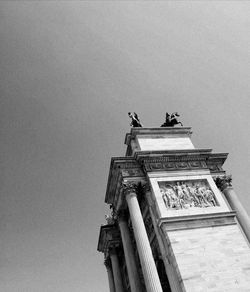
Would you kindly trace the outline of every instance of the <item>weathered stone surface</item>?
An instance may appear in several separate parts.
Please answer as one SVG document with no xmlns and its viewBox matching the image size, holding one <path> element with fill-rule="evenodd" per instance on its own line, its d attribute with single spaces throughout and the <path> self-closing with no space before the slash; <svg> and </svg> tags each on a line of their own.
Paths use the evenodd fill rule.
<svg viewBox="0 0 250 292">
<path fill-rule="evenodd" d="M 231 225 L 229 226 L 220 226 L 205 228 L 184 230 L 172 231 L 167 233 L 168 240 L 171 246 L 171 250 L 172 254 L 175 259 L 176 268 L 187 292 L 210 291 L 216 291 L 220 292 L 227 291 L 249 291 L 250 283 L 250 249 L 238 225 Z"/>
</svg>

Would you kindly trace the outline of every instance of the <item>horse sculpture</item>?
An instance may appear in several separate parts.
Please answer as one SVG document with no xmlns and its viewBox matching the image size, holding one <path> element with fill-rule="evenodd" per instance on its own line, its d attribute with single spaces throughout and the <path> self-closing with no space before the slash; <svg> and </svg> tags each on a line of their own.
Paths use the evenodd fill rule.
<svg viewBox="0 0 250 292">
<path fill-rule="evenodd" d="M 132 120 L 130 124 L 130 126 L 135 127 L 142 127 L 142 125 L 138 116 L 134 111 L 134 113 L 133 115 L 130 111 L 128 114 L 128 115 Z"/>
<path fill-rule="evenodd" d="M 162 124 L 161 127 L 173 127 L 175 125 L 179 124 L 182 126 L 184 125 L 179 121 L 178 121 L 177 117 L 179 117 L 179 114 L 176 112 L 175 112 L 170 115 L 167 111 L 166 116 L 165 123 Z"/>
</svg>

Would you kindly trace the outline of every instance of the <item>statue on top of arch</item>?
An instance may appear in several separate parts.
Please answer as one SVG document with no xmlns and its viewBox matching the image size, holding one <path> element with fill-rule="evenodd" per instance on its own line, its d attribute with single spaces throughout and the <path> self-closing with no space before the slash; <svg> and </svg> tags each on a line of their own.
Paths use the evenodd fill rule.
<svg viewBox="0 0 250 292">
<path fill-rule="evenodd" d="M 130 111 L 128 114 L 128 115 L 132 120 L 130 124 L 130 126 L 135 127 L 143 127 L 143 125 L 142 125 L 138 116 L 134 111 L 133 115 Z"/>
<path fill-rule="evenodd" d="M 170 115 L 167 111 L 166 114 L 165 122 L 160 126 L 163 127 L 175 127 L 173 126 L 179 124 L 182 126 L 184 125 L 179 121 L 178 120 L 179 114 L 176 112 L 175 112 L 171 114 Z"/>
</svg>

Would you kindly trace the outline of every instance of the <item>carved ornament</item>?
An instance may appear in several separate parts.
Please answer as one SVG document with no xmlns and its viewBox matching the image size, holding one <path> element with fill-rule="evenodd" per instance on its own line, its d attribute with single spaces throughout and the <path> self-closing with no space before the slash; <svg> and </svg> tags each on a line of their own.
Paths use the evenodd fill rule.
<svg viewBox="0 0 250 292">
<path fill-rule="evenodd" d="M 126 195 L 130 193 L 137 193 L 138 184 L 133 182 L 123 182 L 122 185 L 122 187 L 124 195 Z"/>
<path fill-rule="evenodd" d="M 144 176 L 144 174 L 142 170 L 140 169 L 124 169 L 120 172 L 122 172 L 122 176 L 125 177 L 141 176 Z"/>
<path fill-rule="evenodd" d="M 105 257 L 104 264 L 108 270 L 109 269 L 111 268 L 111 261 L 109 257 L 107 257 L 106 259 Z"/>
<path fill-rule="evenodd" d="M 149 172 L 150 171 L 155 171 L 160 170 L 158 171 L 169 170 L 178 170 L 197 169 L 201 168 L 203 169 L 207 169 L 208 167 L 205 161 L 185 161 L 161 162 L 146 162 L 145 160 L 144 165 L 144 167 L 145 171 Z"/>
<path fill-rule="evenodd" d="M 223 176 L 219 176 L 214 178 L 214 180 L 218 188 L 222 191 L 223 191 L 228 187 L 232 187 L 232 176 L 230 175 L 225 175 Z"/>
<path fill-rule="evenodd" d="M 111 215 L 105 215 L 105 218 L 108 225 L 112 225 L 116 223 L 115 220 L 115 218 Z"/>
</svg>

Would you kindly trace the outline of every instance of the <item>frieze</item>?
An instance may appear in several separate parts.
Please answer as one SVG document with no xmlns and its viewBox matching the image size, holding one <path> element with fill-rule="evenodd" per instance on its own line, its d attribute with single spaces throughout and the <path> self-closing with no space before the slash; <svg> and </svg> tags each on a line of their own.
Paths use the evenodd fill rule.
<svg viewBox="0 0 250 292">
<path fill-rule="evenodd" d="M 213 172 L 224 172 L 223 167 L 222 169 L 222 164 L 224 164 L 220 161 L 207 161 L 207 165 L 210 171 Z"/>
<path fill-rule="evenodd" d="M 121 172 L 123 177 L 133 177 L 140 176 L 144 176 L 144 172 L 140 169 L 122 169 Z"/>
<path fill-rule="evenodd" d="M 144 165 L 145 171 L 149 172 L 150 171 L 155 171 L 160 170 L 158 171 L 167 170 L 173 170 L 194 169 L 198 169 L 202 168 L 203 169 L 207 169 L 208 167 L 205 161 L 185 161 L 187 162 L 181 161 L 177 161 L 179 162 L 145 162 Z"/>
<path fill-rule="evenodd" d="M 216 200 L 215 196 L 213 192 L 209 186 L 207 180 L 202 180 L 181 181 L 167 182 L 158 182 L 161 194 L 162 194 L 162 198 L 167 209 L 175 209 L 175 210 L 179 209 L 200 208 L 214 207 L 219 206 L 218 202 Z"/>
</svg>

